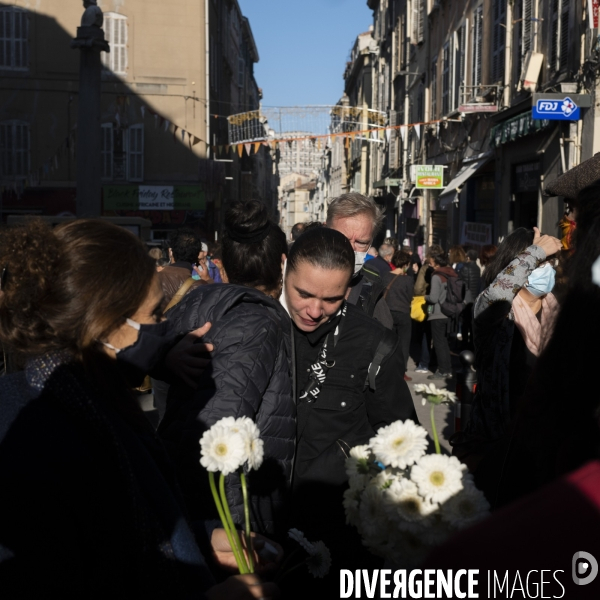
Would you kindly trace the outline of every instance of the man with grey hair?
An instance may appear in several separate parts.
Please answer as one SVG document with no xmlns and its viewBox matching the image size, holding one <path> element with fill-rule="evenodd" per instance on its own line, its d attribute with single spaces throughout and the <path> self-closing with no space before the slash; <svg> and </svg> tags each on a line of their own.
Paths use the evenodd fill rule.
<svg viewBox="0 0 600 600">
<path fill-rule="evenodd" d="M 378 271 L 369 266 L 375 259 L 369 260 L 365 266 L 365 257 L 373 242 L 374 237 L 383 224 L 384 217 L 383 210 L 371 199 L 357 193 L 348 193 L 335 198 L 328 206 L 326 225 L 345 235 L 352 245 L 355 255 L 355 274 L 351 282 L 347 298 L 349 303 L 354 304 L 362 308 L 368 315 L 373 317 L 389 329 L 393 329 L 393 319 L 383 296 L 385 289 Z"/>
<path fill-rule="evenodd" d="M 392 270 L 391 261 L 394 254 L 394 246 L 384 243 L 379 248 L 378 255 L 369 262 L 369 267 L 375 269 L 379 274 L 383 281 L 384 276 Z"/>
</svg>

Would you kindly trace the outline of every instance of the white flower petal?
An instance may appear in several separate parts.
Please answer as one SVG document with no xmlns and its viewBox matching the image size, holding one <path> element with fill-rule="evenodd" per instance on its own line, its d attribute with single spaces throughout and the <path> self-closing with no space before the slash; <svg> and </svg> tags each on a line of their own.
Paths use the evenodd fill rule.
<svg viewBox="0 0 600 600">
<path fill-rule="evenodd" d="M 225 476 L 237 470 L 246 461 L 246 455 L 245 442 L 242 436 L 238 434 L 232 433 L 229 427 L 220 425 L 218 422 L 202 435 L 200 442 L 201 448 L 201 457 L 200 462 L 208 471 L 215 472 L 220 472 Z"/>
<path fill-rule="evenodd" d="M 377 459 L 387 466 L 403 469 L 411 465 L 425 453 L 427 446 L 427 433 L 425 429 L 410 420 L 398 421 L 380 429 L 375 437 L 370 440 L 370 445 Z"/>
<path fill-rule="evenodd" d="M 304 550 L 310 554 L 314 551 L 314 545 L 306 539 L 303 533 L 297 529 L 293 528 L 288 531 L 288 536 L 299 544 Z"/>
<path fill-rule="evenodd" d="M 455 457 L 434 454 L 424 456 L 418 460 L 411 470 L 410 479 L 415 482 L 421 495 L 432 503 L 443 503 L 463 488 L 463 475 L 466 467 Z"/>
</svg>

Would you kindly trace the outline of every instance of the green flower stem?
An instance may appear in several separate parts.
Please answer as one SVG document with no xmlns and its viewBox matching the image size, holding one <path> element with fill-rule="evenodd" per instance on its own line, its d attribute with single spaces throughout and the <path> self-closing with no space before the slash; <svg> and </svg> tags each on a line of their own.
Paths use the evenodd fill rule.
<svg viewBox="0 0 600 600">
<path fill-rule="evenodd" d="M 241 558 L 238 547 L 236 547 L 233 536 L 218 493 L 213 472 L 208 472 L 209 477 L 210 487 L 217 510 L 228 540 L 233 552 L 241 574 L 245 574 L 244 565 Z"/>
<path fill-rule="evenodd" d="M 229 526 L 231 529 L 231 533 L 239 553 L 244 568 L 244 572 L 240 567 L 240 574 L 246 574 L 250 572 L 237 530 L 232 518 L 230 510 L 227 502 L 225 490 L 225 479 L 223 474 L 221 472 L 219 483 L 222 504 Z"/>
<path fill-rule="evenodd" d="M 253 547 L 251 533 L 249 503 L 247 484 L 245 473 L 242 471 L 240 474 L 244 505 L 245 521 L 245 528 L 246 545 L 248 552 L 249 572 L 254 574 L 254 564 Z"/>
<path fill-rule="evenodd" d="M 430 413 L 432 429 L 435 447 L 437 454 L 441 454 L 441 451 L 434 417 L 435 413 L 435 404 L 431 404 Z"/>
</svg>

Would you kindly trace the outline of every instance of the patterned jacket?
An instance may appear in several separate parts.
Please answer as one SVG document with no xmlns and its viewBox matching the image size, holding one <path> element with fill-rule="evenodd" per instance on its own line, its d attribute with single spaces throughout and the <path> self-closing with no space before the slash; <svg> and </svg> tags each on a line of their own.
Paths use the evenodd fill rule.
<svg viewBox="0 0 600 600">
<path fill-rule="evenodd" d="M 514 259 L 476 299 L 474 307 L 474 340 L 476 352 L 477 392 L 473 402 L 470 418 L 465 430 L 466 437 L 470 440 L 484 442 L 493 442 L 507 433 L 510 422 L 510 409 L 509 386 L 511 349 L 515 325 L 512 307 L 512 303 L 516 295 L 525 284 L 529 276 L 546 258 L 545 252 L 538 246 L 532 245 Z"/>
</svg>

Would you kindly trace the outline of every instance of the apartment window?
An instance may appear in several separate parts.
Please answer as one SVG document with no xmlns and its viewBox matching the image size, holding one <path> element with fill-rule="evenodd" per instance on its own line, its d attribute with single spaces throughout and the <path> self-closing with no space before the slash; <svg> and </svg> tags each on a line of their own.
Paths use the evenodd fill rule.
<svg viewBox="0 0 600 600">
<path fill-rule="evenodd" d="M 425 0 L 412 0 L 412 29 L 411 42 L 414 44 L 418 44 L 424 42 L 425 13 Z"/>
<path fill-rule="evenodd" d="M 491 79 L 493 83 L 501 82 L 504 78 L 505 46 L 506 29 L 505 25 L 506 17 L 506 4 L 507 0 L 493 0 L 492 12 L 493 18 L 492 47 Z"/>
<path fill-rule="evenodd" d="M 116 129 L 112 123 L 102 124 L 102 144 L 101 148 L 102 178 L 111 181 L 143 181 L 144 175 L 144 128 L 143 124 L 134 125 L 126 129 Z"/>
<path fill-rule="evenodd" d="M 10 178 L 22 178 L 26 176 L 29 170 L 29 156 L 30 152 L 29 125 L 30 124 L 18 121 L 7 121 L 0 124 L 0 175 L 3 179 Z"/>
<path fill-rule="evenodd" d="M 29 22 L 27 12 L 13 7 L 2 7 L 0 10 L 0 68 L 14 70 L 27 70 L 29 62 L 28 31 Z"/>
<path fill-rule="evenodd" d="M 115 74 L 126 75 L 128 62 L 127 49 L 127 17 L 116 13 L 105 13 L 104 18 L 104 29 L 106 38 L 110 45 L 110 53 L 102 53 L 102 57 L 104 66 Z"/>
<path fill-rule="evenodd" d="M 563 71 L 567 65 L 569 45 L 569 0 L 552 0 L 552 33 L 550 59 L 550 68 L 556 72 Z"/>
<path fill-rule="evenodd" d="M 144 128 L 143 124 L 130 126 L 127 132 L 127 151 L 128 181 L 143 181 L 144 169 L 143 171 L 144 161 Z"/>
<path fill-rule="evenodd" d="M 430 117 L 433 119 L 437 119 L 437 88 L 438 66 L 438 60 L 437 56 L 432 60 L 431 73 L 431 113 Z"/>
<path fill-rule="evenodd" d="M 451 93 L 450 95 L 451 77 L 450 61 L 451 55 L 450 46 L 450 42 L 446 42 L 443 47 L 443 60 L 442 83 L 442 111 L 444 115 L 450 112 L 450 103 Z"/>
<path fill-rule="evenodd" d="M 474 12 L 474 19 L 472 31 L 473 34 L 471 46 L 473 50 L 472 62 L 471 85 L 473 86 L 472 91 L 472 95 L 474 96 L 478 95 L 477 86 L 481 85 L 482 62 L 483 14 L 483 5 L 479 5 Z"/>
<path fill-rule="evenodd" d="M 466 47 L 467 21 L 454 33 L 454 46 L 453 50 L 454 58 L 453 65 L 454 67 L 452 87 L 452 109 L 455 110 L 461 104 L 463 97 L 462 93 L 465 82 L 466 68 Z"/>
</svg>

